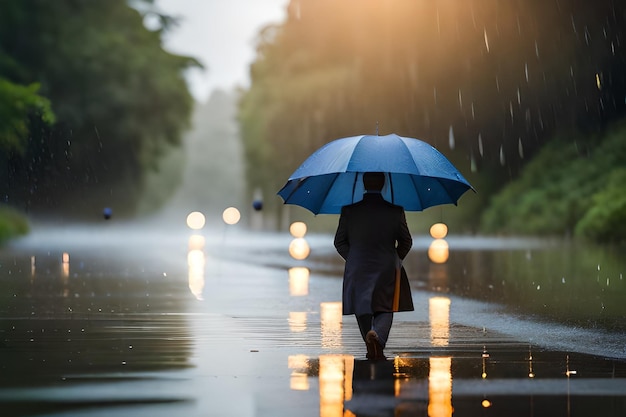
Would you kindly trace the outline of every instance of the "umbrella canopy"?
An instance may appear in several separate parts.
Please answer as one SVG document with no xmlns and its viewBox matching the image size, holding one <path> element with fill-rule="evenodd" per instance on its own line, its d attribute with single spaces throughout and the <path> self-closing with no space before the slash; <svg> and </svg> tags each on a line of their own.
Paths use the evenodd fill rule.
<svg viewBox="0 0 626 417">
<path fill-rule="evenodd" d="M 384 136 L 363 135 L 338 139 L 328 143 L 309 156 L 289 178 L 286 184 L 278 193 L 285 203 L 301 206 L 316 214 L 339 214 L 342 207 L 362 200 L 364 191 L 362 177 L 364 172 L 385 172 L 386 184 L 382 191 L 383 198 L 392 203 L 401 206 L 408 211 L 420 211 L 430 207 L 445 204 L 456 204 L 461 195 L 473 187 L 469 183 L 444 155 L 428 143 L 415 139 L 391 134 Z"/>
</svg>

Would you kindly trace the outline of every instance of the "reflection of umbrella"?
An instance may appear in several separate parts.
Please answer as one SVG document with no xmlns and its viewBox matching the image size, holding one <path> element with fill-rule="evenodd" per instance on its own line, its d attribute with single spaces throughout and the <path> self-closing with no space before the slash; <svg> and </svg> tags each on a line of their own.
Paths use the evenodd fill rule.
<svg viewBox="0 0 626 417">
<path fill-rule="evenodd" d="M 462 194 L 473 188 L 454 166 L 434 147 L 420 140 L 391 134 L 384 136 L 376 136 L 364 135 L 338 139 L 327 144 L 316 151 L 292 174 L 285 185 L 278 193 L 286 204 L 298 205 L 307 209 L 316 214 L 339 214 L 342 207 L 361 200 L 363 195 L 362 173 L 367 172 L 385 172 L 387 180 L 382 192 L 384 199 L 409 211 L 420 211 L 429 207 L 445 204 L 456 204 Z"/>
</svg>

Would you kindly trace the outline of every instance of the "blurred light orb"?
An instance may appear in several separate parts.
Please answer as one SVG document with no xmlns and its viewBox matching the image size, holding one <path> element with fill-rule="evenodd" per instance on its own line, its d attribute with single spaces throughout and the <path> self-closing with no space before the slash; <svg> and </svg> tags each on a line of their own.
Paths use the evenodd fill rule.
<svg viewBox="0 0 626 417">
<path fill-rule="evenodd" d="M 491 407 L 492 403 L 488 399 L 484 399 L 481 404 L 484 407 L 482 408 L 487 408 Z"/>
<path fill-rule="evenodd" d="M 446 224 L 442 223 L 436 223 L 431 226 L 430 231 L 430 235 L 435 239 L 442 239 L 446 237 L 448 232 L 448 228 Z"/>
<path fill-rule="evenodd" d="M 201 235 L 193 235 L 189 238 L 189 242 L 188 246 L 189 250 L 201 250 L 204 248 L 205 244 L 205 237 Z"/>
<path fill-rule="evenodd" d="M 445 263 L 448 259 L 449 255 L 449 246 L 447 242 L 443 239 L 435 239 L 429 247 L 428 252 L 428 256 L 430 260 L 434 263 L 441 264 Z"/>
<path fill-rule="evenodd" d="M 204 266 L 205 260 L 204 252 L 201 250 L 197 249 L 193 249 L 188 252 L 187 261 L 188 259 L 188 265 L 191 266 Z"/>
<path fill-rule="evenodd" d="M 305 223 L 303 222 L 297 221 L 299 222 L 295 222 L 290 225 L 290 234 L 295 238 L 303 238 L 305 235 L 307 231 L 307 227 Z"/>
<path fill-rule="evenodd" d="M 252 204 L 253 209 L 256 211 L 261 211 L 263 207 L 263 202 L 260 200 L 254 200 Z"/>
<path fill-rule="evenodd" d="M 105 220 L 109 220 L 111 218 L 112 214 L 112 209 L 108 207 L 105 207 L 103 210 L 103 216 Z"/>
<path fill-rule="evenodd" d="M 188 227 L 194 230 L 199 230 L 203 228 L 205 224 L 205 217 L 201 212 L 195 211 L 188 214 L 186 221 L 188 226 Z"/>
<path fill-rule="evenodd" d="M 241 217 L 240 213 L 238 209 L 234 207 L 227 207 L 223 212 L 222 218 L 225 223 L 230 225 L 234 225 L 238 223 Z"/>
<path fill-rule="evenodd" d="M 308 242 L 303 238 L 296 238 L 292 240 L 289 246 L 289 253 L 294 259 L 299 260 L 304 260 L 309 256 L 310 252 L 310 248 Z"/>
</svg>

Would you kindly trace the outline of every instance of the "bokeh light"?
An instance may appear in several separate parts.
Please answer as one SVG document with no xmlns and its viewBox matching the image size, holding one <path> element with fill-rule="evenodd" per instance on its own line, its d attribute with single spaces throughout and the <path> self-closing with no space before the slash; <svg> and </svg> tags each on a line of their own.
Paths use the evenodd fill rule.
<svg viewBox="0 0 626 417">
<path fill-rule="evenodd" d="M 307 312 L 290 312 L 289 315 L 289 319 L 288 319 L 290 331 L 295 332 L 302 332 L 306 330 L 307 326 Z"/>
<path fill-rule="evenodd" d="M 201 235 L 192 235 L 189 239 L 189 250 L 203 250 L 205 245 L 205 237 Z"/>
<path fill-rule="evenodd" d="M 230 225 L 234 225 L 238 223 L 241 217 L 241 215 L 238 209 L 234 207 L 227 207 L 223 212 L 222 218 L 225 223 Z"/>
<path fill-rule="evenodd" d="M 191 293 L 195 296 L 197 300 L 203 300 L 203 292 L 205 284 L 204 272 L 205 268 L 205 256 L 203 251 L 199 249 L 193 249 L 188 252 L 187 261 L 188 259 L 188 283 Z"/>
<path fill-rule="evenodd" d="M 304 260 L 309 256 L 310 252 L 310 248 L 308 242 L 303 238 L 296 238 L 292 240 L 289 246 L 289 253 L 294 259 L 299 260 Z"/>
<path fill-rule="evenodd" d="M 435 263 L 440 264 L 444 263 L 448 260 L 449 254 L 449 246 L 446 240 L 442 239 L 435 239 L 430 245 L 428 251 L 428 256 L 431 261 Z"/>
<path fill-rule="evenodd" d="M 288 270 L 289 278 L 289 288 L 291 296 L 303 296 L 308 295 L 308 287 L 310 272 L 309 268 L 303 267 L 293 267 Z"/>
<path fill-rule="evenodd" d="M 307 227 L 305 223 L 303 222 L 298 221 L 293 223 L 290 226 L 290 234 L 295 238 L 303 238 L 305 235 L 307 231 Z"/>
<path fill-rule="evenodd" d="M 436 223 L 431 226 L 430 231 L 430 235 L 435 239 L 442 239 L 446 237 L 448 232 L 448 228 L 446 224 L 442 223 Z"/>
<path fill-rule="evenodd" d="M 188 227 L 194 230 L 199 230 L 203 228 L 205 224 L 205 217 L 201 212 L 195 211 L 188 214 L 186 221 Z"/>
</svg>

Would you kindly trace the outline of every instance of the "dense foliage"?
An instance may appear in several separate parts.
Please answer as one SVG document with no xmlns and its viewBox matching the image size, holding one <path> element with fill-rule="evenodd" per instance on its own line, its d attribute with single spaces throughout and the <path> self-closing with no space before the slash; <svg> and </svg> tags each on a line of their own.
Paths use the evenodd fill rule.
<svg viewBox="0 0 626 417">
<path fill-rule="evenodd" d="M 516 1 L 487 0 L 405 1 L 382 2 L 374 0 L 291 0 L 285 23 L 265 28 L 258 38 L 258 56 L 251 68 L 252 85 L 241 99 L 239 115 L 248 159 L 248 179 L 252 187 L 263 187 L 267 197 L 274 195 L 294 169 L 314 150 L 335 138 L 363 134 L 393 133 L 425 139 L 444 152 L 479 190 L 465 220 L 469 225 L 495 192 L 518 175 L 525 164 L 559 131 L 584 131 L 583 145 L 597 138 L 592 134 L 626 113 L 626 73 L 626 3 L 609 0 L 583 2 L 572 0 L 538 0 Z"/>
<path fill-rule="evenodd" d="M 6 202 L 22 209 L 50 211 L 56 209 L 85 211 L 117 204 L 119 212 L 132 210 L 147 171 L 157 167 L 160 155 L 168 147 L 179 143 L 182 132 L 187 126 L 193 103 L 183 76 L 184 69 L 199 63 L 190 58 L 173 55 L 163 50 L 160 37 L 172 21 L 166 16 L 159 16 L 162 28 L 150 32 L 143 24 L 144 15 L 123 0 L 5 0 L 0 3 L 0 171 L 0 192 Z M 150 1 L 146 1 L 143 14 L 150 13 Z"/>
<path fill-rule="evenodd" d="M 600 134 L 591 142 L 579 136 L 563 136 L 551 142 L 541 150 L 540 154 L 529 163 L 520 177 L 510 183 L 494 199 L 488 210 L 483 215 L 483 229 L 489 232 L 526 233 L 538 235 L 559 234 L 581 235 L 601 241 L 626 241 L 626 169 L 623 164 L 626 159 L 626 123 L 622 122 Z"/>
<path fill-rule="evenodd" d="M 26 219 L 21 213 L 14 209 L 5 205 L 0 205 L 0 244 L 1 244 L 10 239 L 28 233 L 29 229 L 29 225 Z"/>
</svg>

